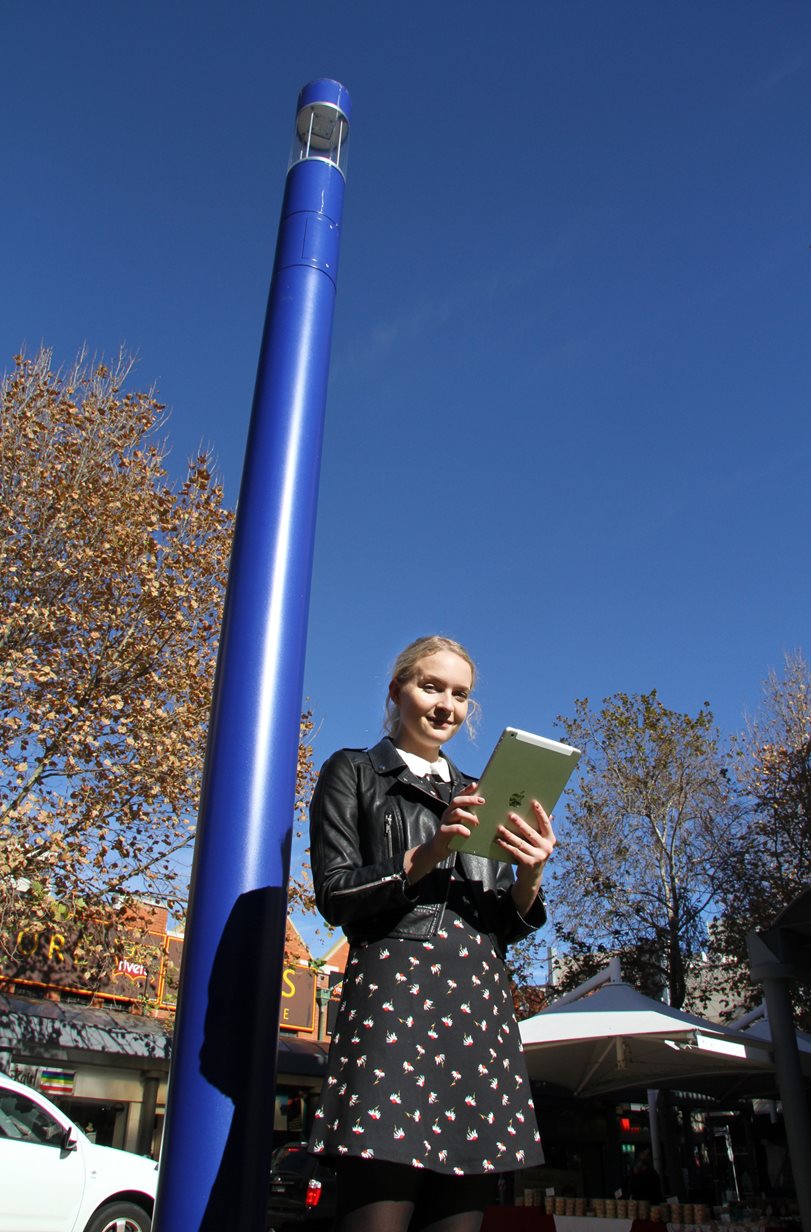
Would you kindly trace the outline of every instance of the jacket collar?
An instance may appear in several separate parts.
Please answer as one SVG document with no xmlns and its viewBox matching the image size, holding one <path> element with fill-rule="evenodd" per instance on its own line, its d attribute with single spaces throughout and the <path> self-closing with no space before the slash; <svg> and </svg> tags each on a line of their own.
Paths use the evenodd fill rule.
<svg viewBox="0 0 811 1232">
<path fill-rule="evenodd" d="M 379 742 L 367 751 L 374 770 L 379 774 L 395 774 L 400 778 L 424 789 L 424 783 L 416 776 L 412 774 L 399 755 L 390 737 L 385 737 Z M 451 774 L 451 781 L 455 787 L 467 780 L 467 776 L 463 775 L 452 761 L 447 758 Z"/>
</svg>

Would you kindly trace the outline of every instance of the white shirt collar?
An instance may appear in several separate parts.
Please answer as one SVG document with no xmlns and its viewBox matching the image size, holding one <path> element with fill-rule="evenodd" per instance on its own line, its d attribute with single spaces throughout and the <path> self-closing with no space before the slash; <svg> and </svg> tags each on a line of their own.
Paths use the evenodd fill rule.
<svg viewBox="0 0 811 1232">
<path fill-rule="evenodd" d="M 446 758 L 441 755 L 436 761 L 431 762 L 416 754 L 395 747 L 398 754 L 411 772 L 420 778 L 433 773 L 446 782 L 451 782 L 450 768 Z"/>
</svg>

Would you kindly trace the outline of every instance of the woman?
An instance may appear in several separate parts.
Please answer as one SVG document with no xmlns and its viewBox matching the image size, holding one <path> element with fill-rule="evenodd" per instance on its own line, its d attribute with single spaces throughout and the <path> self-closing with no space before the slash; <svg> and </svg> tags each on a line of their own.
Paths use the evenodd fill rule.
<svg viewBox="0 0 811 1232">
<path fill-rule="evenodd" d="M 323 1090 L 310 1141 L 312 1152 L 338 1156 L 338 1232 L 477 1232 L 492 1190 L 492 1174 L 542 1162 L 542 1152 L 503 960 L 506 945 L 528 935 L 547 919 L 540 881 L 555 840 L 548 816 L 533 802 L 538 830 L 510 814 L 514 834 L 505 826 L 498 831 L 505 863 L 454 853 L 448 846 L 455 835 L 467 836 L 478 821 L 471 809 L 483 802 L 475 786 L 441 751 L 470 716 L 476 667 L 461 645 L 443 637 L 426 637 L 409 645 L 395 662 L 387 703 L 386 738 L 369 750 L 341 749 L 322 768 L 311 806 L 311 858 L 318 908 L 331 925 L 343 927 L 351 946 Z"/>
</svg>

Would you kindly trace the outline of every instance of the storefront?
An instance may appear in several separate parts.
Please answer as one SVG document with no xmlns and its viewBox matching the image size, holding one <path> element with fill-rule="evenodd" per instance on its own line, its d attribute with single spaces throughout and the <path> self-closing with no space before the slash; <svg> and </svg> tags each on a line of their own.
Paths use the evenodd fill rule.
<svg viewBox="0 0 811 1232">
<path fill-rule="evenodd" d="M 171 1045 L 171 1023 L 113 1009 L 89 1007 L 5 994 L 0 996 L 0 1066 L 6 1073 L 44 1092 L 101 1144 L 153 1155 L 160 1130 L 158 1110 L 164 1106 Z"/>
<path fill-rule="evenodd" d="M 171 1048 L 172 1021 L 140 1017 L 120 1010 L 91 1008 L 0 994 L 0 1070 L 46 1094 L 99 1143 L 157 1157 L 162 1131 Z M 281 1033 L 278 1053 L 274 1137 L 276 1144 L 306 1135 L 326 1064 L 328 1044 Z"/>
<path fill-rule="evenodd" d="M 126 934 L 126 956 L 116 958 L 105 978 L 89 978 L 82 965 L 88 933 L 87 926 L 21 934 L 14 968 L 0 970 L 5 989 L 0 994 L 0 1070 L 46 1094 L 99 1143 L 157 1157 L 161 1142 L 183 936 L 170 930 L 165 910 L 145 904 L 136 930 Z M 322 1038 L 326 1029 L 326 999 L 317 997 L 319 983 L 329 992 L 329 976 L 315 973 L 306 949 L 292 926 L 288 926 L 287 949 L 292 956 L 281 971 L 280 1036 L 273 1138 L 279 1143 L 305 1135 L 326 1062 L 327 1045 Z M 105 943 L 112 947 L 113 937 L 105 934 Z"/>
</svg>

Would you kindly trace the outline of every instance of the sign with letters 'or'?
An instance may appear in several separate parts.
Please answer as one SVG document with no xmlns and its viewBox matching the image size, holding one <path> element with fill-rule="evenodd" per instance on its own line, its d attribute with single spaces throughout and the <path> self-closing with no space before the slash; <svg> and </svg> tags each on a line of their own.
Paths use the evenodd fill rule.
<svg viewBox="0 0 811 1232">
<path fill-rule="evenodd" d="M 100 1000 L 123 1002 L 145 1002 L 170 1011 L 175 1007 L 183 944 L 183 935 L 167 931 L 164 911 L 161 918 L 150 919 L 147 926 L 137 930 L 106 925 L 91 920 L 66 922 L 61 928 L 49 927 L 20 932 L 16 938 L 16 958 L 0 962 L 0 977 L 21 987 L 27 986 L 89 994 Z M 287 963 L 281 973 L 280 1028 L 315 1033 L 317 1026 L 315 973 L 308 967 Z"/>
</svg>

